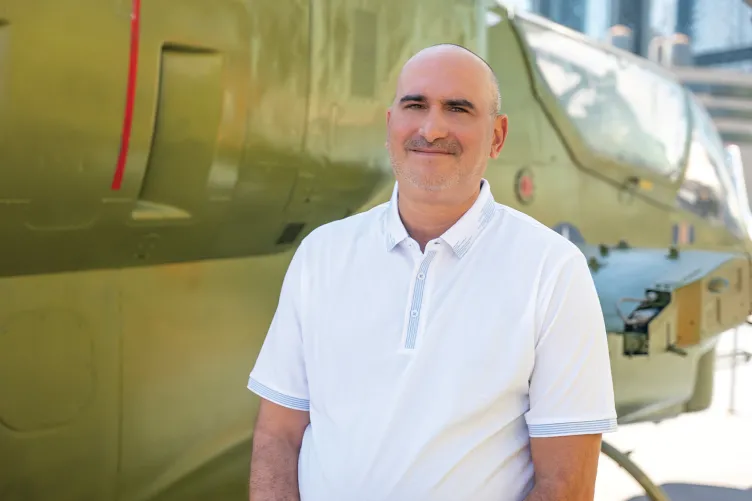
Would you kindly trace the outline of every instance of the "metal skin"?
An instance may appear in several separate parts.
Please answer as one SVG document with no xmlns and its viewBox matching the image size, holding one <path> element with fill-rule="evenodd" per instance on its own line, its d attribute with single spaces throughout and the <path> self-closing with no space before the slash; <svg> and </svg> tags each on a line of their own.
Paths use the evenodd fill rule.
<svg viewBox="0 0 752 501">
<path fill-rule="evenodd" d="M 749 310 L 748 240 L 675 204 L 687 162 L 688 141 L 672 176 L 629 162 L 626 155 L 597 153 L 532 60 L 531 25 L 569 39 L 579 36 L 548 23 L 509 18 L 500 6 L 489 15 L 471 0 L 198 1 L 0 0 L 0 498 L 4 501 L 144 501 L 245 499 L 253 423 L 259 400 L 244 387 L 272 316 L 286 266 L 296 245 L 313 227 L 386 201 L 393 183 L 385 145 L 385 109 L 392 100 L 397 76 L 404 61 L 421 47 L 440 42 L 460 43 L 486 56 L 499 75 L 511 132 L 500 157 L 486 172 L 498 201 L 527 212 L 551 228 L 564 221 L 583 235 L 594 262 L 593 273 L 603 298 L 633 295 L 602 270 L 622 269 L 637 293 L 658 286 L 665 301 L 616 318 L 609 340 L 619 415 L 623 423 L 664 418 L 707 407 L 712 391 L 714 345 L 718 334 L 744 321 Z M 694 224 L 690 248 L 714 252 L 693 255 L 682 246 L 665 262 L 682 280 L 655 285 L 665 267 L 661 252 L 671 256 L 673 223 Z M 616 51 L 626 61 L 670 81 L 658 68 Z M 634 151 L 650 153 L 649 134 L 625 143 Z M 631 247 L 603 256 L 599 244 L 615 245 L 624 240 Z M 635 314 L 650 311 L 653 318 L 641 334 Z"/>
</svg>

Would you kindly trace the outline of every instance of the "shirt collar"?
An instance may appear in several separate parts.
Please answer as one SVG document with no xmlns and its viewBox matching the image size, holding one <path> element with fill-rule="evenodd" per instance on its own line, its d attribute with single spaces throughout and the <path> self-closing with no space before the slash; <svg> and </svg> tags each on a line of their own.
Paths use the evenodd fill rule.
<svg viewBox="0 0 752 501">
<path fill-rule="evenodd" d="M 491 220 L 496 211 L 496 204 L 487 179 L 482 179 L 480 194 L 470 209 L 451 227 L 440 237 L 446 243 L 451 247 L 458 258 L 463 257 Z M 399 215 L 397 202 L 398 194 L 398 184 L 396 182 L 387 208 L 385 229 L 387 250 L 390 251 L 403 241 L 409 237 Z"/>
</svg>

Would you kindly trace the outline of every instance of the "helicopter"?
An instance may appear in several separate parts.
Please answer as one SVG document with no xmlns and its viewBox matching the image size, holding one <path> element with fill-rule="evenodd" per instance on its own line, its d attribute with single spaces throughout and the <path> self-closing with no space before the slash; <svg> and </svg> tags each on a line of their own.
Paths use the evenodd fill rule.
<svg viewBox="0 0 752 501">
<path fill-rule="evenodd" d="M 750 233 L 720 139 L 702 105 L 666 71 L 648 61 L 535 16 L 480 0 L 365 0 L 358 1 L 115 0 L 0 1 L 0 498 L 4 501 L 173 501 L 246 499 L 253 425 L 259 400 L 244 387 L 272 317 L 286 268 L 300 241 L 316 227 L 387 201 L 394 183 L 385 144 L 385 116 L 401 66 L 414 52 L 436 43 L 458 43 L 485 57 L 498 76 L 511 131 L 500 156 L 489 164 L 486 176 L 498 201 L 529 214 L 577 244 L 588 257 L 605 317 L 620 424 L 662 420 L 708 407 L 712 394 L 715 347 L 721 333 L 745 322 L 750 310 Z"/>
</svg>

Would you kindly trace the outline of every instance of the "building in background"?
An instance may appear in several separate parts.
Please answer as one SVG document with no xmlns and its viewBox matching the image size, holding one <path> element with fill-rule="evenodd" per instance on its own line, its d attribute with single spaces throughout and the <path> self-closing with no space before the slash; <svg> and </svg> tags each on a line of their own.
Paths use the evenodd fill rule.
<svg viewBox="0 0 752 501">
<path fill-rule="evenodd" d="M 542 15 L 558 23 L 578 31 L 583 32 L 587 31 L 587 18 L 590 0 L 537 0 L 536 11 Z"/>
<path fill-rule="evenodd" d="M 605 40 L 612 25 L 623 25 L 628 27 L 632 34 L 632 52 L 648 57 L 656 36 L 670 36 L 676 32 L 688 36 L 695 65 L 722 67 L 752 71 L 752 0 L 571 0 L 501 0 L 520 9 L 535 12 L 556 22 L 600 40 Z"/>
<path fill-rule="evenodd" d="M 656 2 L 670 2 L 677 3 L 677 17 L 675 25 L 663 27 L 664 33 L 667 28 L 689 35 L 696 65 L 722 67 L 743 70 L 752 70 L 752 9 L 744 0 L 652 0 Z"/>
</svg>

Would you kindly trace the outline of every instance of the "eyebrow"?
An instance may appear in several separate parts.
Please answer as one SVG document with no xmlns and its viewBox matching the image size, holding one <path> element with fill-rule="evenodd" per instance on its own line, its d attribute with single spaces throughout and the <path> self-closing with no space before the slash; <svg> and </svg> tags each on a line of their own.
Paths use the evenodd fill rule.
<svg viewBox="0 0 752 501">
<path fill-rule="evenodd" d="M 475 106 L 469 101 L 465 99 L 448 99 L 446 100 L 442 100 L 442 104 L 449 106 L 458 106 L 465 107 L 470 109 L 475 110 Z M 422 102 L 424 103 L 428 101 L 425 96 L 420 94 L 409 94 L 404 96 L 400 99 L 400 103 L 411 102 Z"/>
</svg>

